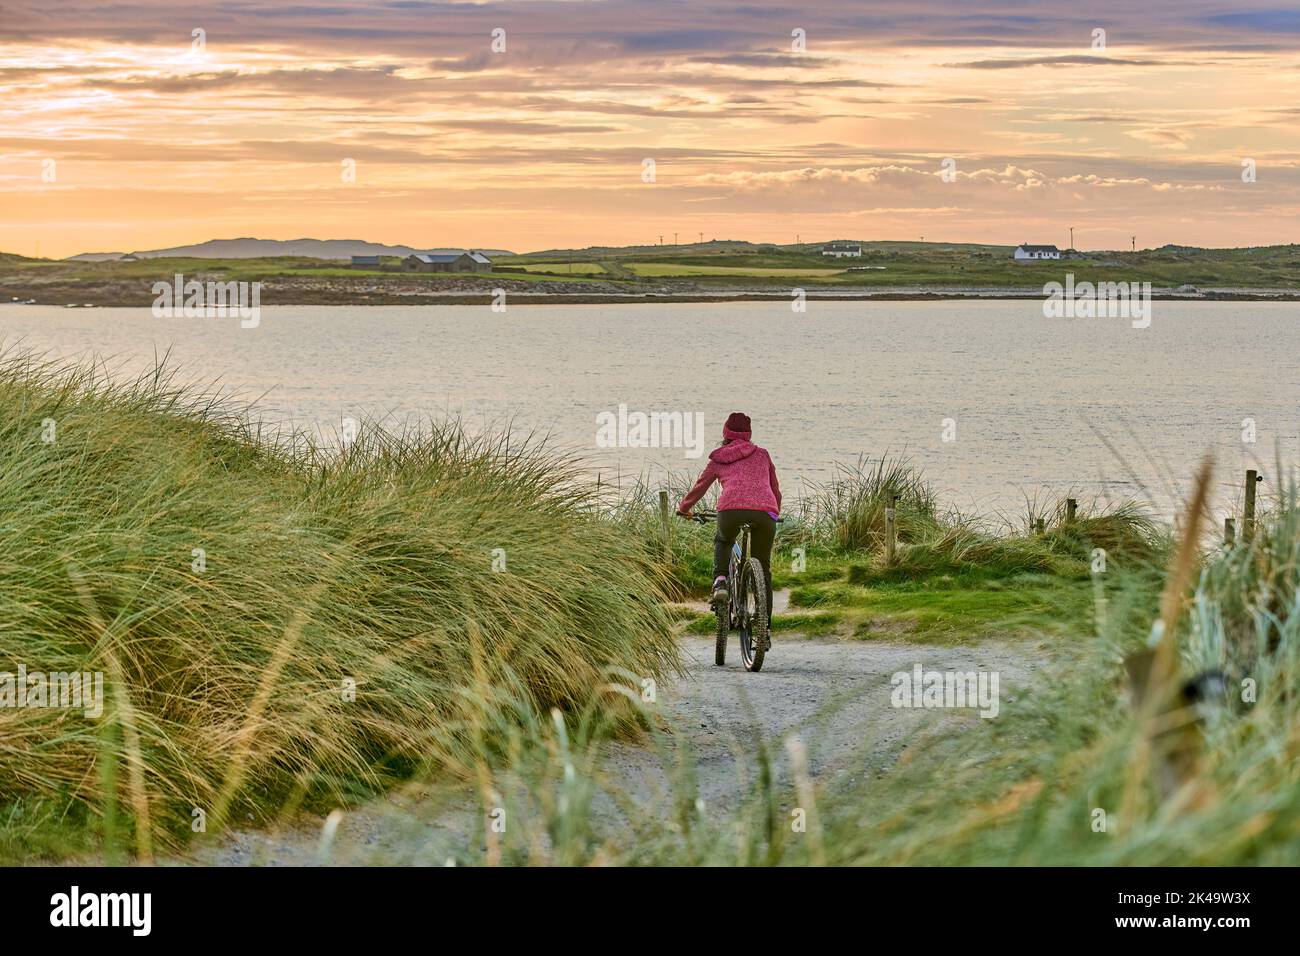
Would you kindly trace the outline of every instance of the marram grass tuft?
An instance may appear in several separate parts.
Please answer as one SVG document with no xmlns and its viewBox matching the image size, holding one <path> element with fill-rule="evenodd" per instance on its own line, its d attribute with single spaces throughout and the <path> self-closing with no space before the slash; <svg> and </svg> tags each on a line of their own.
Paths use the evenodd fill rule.
<svg viewBox="0 0 1300 956">
<path fill-rule="evenodd" d="M 493 746 L 476 732 L 495 690 L 538 709 L 571 710 L 608 685 L 614 672 L 660 678 L 678 667 L 671 620 L 660 599 L 668 581 L 634 537 L 596 515 L 571 459 L 535 443 L 469 435 L 460 425 L 435 423 L 396 434 L 366 427 L 340 452 L 298 433 L 269 439 L 247 413 L 217 396 L 177 387 L 169 370 L 116 382 L 101 370 L 9 353 L 0 362 L 0 673 L 103 672 L 105 711 L 98 720 L 66 707 L 0 707 L 0 807 L 9 823 L 80 814 L 110 840 L 116 828 L 139 857 L 188 835 L 201 818 L 210 832 L 232 819 L 264 816 L 313 794 L 332 800 L 370 791 L 418 767 L 473 764 L 469 749 Z"/>
</svg>

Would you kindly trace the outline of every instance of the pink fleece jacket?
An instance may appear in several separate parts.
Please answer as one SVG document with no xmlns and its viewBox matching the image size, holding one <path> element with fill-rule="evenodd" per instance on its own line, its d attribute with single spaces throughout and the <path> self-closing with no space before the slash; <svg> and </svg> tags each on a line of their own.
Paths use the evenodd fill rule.
<svg viewBox="0 0 1300 956">
<path fill-rule="evenodd" d="M 695 484 L 678 506 L 678 513 L 686 514 L 700 500 L 715 480 L 721 481 L 722 489 L 716 510 L 755 510 L 779 513 L 781 504 L 781 494 L 774 465 L 767 450 L 750 442 L 748 432 L 731 432 L 724 430 L 724 436 L 733 440 L 715 449 L 709 454 L 709 462 Z"/>
</svg>

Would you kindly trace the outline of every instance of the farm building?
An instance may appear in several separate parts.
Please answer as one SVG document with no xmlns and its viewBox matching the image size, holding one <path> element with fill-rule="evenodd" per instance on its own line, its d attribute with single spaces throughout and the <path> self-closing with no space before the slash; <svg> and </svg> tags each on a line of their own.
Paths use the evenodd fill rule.
<svg viewBox="0 0 1300 956">
<path fill-rule="evenodd" d="M 821 249 L 821 255 L 825 256 L 840 257 L 861 257 L 862 253 L 861 246 L 855 243 L 836 241 L 828 244 Z"/>
<path fill-rule="evenodd" d="M 1060 259 L 1061 255 L 1060 250 L 1054 245 L 1038 245 L 1022 244 L 1014 250 L 1014 260 L 1019 261 L 1032 261 L 1048 259 Z"/>
<path fill-rule="evenodd" d="M 381 260 L 379 255 L 353 255 L 351 258 L 351 268 L 361 268 L 376 269 L 381 266 Z"/>
<path fill-rule="evenodd" d="M 433 254 L 414 254 L 403 260 L 403 271 L 414 272 L 470 272 L 481 273 L 490 272 L 492 267 L 491 260 L 483 254 L 473 251 L 468 252 Z"/>
</svg>

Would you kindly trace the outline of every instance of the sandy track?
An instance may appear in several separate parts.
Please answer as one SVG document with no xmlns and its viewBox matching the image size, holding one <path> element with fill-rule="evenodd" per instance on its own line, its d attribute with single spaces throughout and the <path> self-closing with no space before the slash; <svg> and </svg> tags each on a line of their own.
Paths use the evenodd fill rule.
<svg viewBox="0 0 1300 956">
<path fill-rule="evenodd" d="M 1031 641 L 986 641 L 977 646 L 951 648 L 907 643 L 806 639 L 796 634 L 777 635 L 761 673 L 745 673 L 733 633 L 726 667 L 713 666 L 713 638 L 682 637 L 687 674 L 657 691 L 657 702 L 669 731 L 658 749 L 647 742 L 618 742 L 607 744 L 605 772 L 615 786 L 649 809 L 667 807 L 667 781 L 680 747 L 687 747 L 697 766 L 699 795 L 708 807 L 721 810 L 741 799 L 748 783 L 735 754 L 752 753 L 758 736 L 779 756 L 777 776 L 788 776 L 784 740 L 795 736 L 803 743 L 813 778 L 874 776 L 887 772 L 910 740 L 925 730 L 959 733 L 980 720 L 973 710 L 896 709 L 890 703 L 890 676 L 920 663 L 927 669 L 998 672 L 1002 710 L 1011 708 L 1046 657 Z M 198 848 L 187 862 L 215 865 L 308 865 L 316 863 L 442 864 L 472 837 L 481 808 L 469 789 L 445 790 L 425 787 L 408 789 L 341 815 L 334 827 L 313 819 L 279 832 L 241 831 L 215 845 Z M 605 800 L 592 811 L 603 816 L 618 812 Z M 778 594 L 777 613 L 786 610 Z"/>
</svg>

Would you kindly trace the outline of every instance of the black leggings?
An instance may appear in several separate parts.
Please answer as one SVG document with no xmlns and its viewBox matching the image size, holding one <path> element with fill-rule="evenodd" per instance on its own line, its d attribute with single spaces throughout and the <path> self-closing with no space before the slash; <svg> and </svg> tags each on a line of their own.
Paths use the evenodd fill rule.
<svg viewBox="0 0 1300 956">
<path fill-rule="evenodd" d="M 771 555 L 777 524 L 768 512 L 755 510 L 739 509 L 717 511 L 717 528 L 714 541 L 714 577 L 725 576 L 728 570 L 732 546 L 743 524 L 749 524 L 751 529 L 751 554 L 758 559 L 763 569 L 766 582 L 767 611 L 770 619 L 772 612 L 772 588 Z"/>
</svg>

